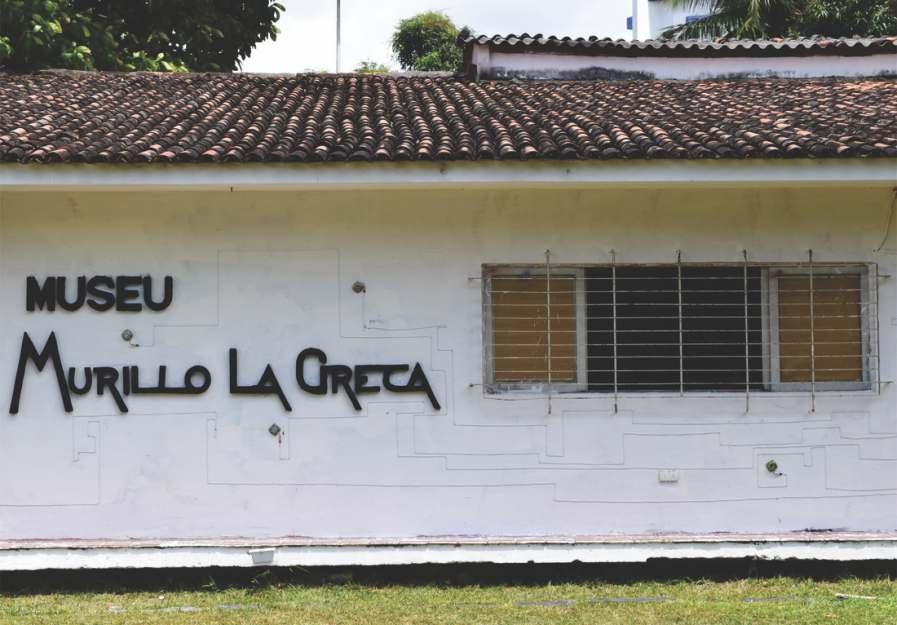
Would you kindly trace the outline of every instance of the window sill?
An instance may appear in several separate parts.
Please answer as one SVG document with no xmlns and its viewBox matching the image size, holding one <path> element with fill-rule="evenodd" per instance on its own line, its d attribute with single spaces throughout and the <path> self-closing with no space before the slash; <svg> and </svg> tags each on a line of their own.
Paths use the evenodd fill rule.
<svg viewBox="0 0 897 625">
<path fill-rule="evenodd" d="M 734 399 L 743 398 L 747 394 L 743 391 L 716 391 L 684 392 L 686 393 L 658 391 L 656 392 L 620 392 L 616 394 L 617 398 L 644 399 L 669 399 L 673 398 L 688 399 Z M 534 391 L 522 389 L 508 390 L 491 390 L 487 387 L 484 393 L 485 399 L 512 399 L 531 400 L 550 397 L 547 391 Z M 817 389 L 815 393 L 817 397 L 875 397 L 881 394 L 873 388 L 862 388 L 860 389 Z M 553 399 L 596 400 L 607 399 L 611 400 L 616 396 L 611 392 L 559 391 L 554 389 L 550 395 Z M 811 390 L 792 390 L 750 390 L 750 397 L 786 398 L 806 397 L 811 394 Z"/>
</svg>

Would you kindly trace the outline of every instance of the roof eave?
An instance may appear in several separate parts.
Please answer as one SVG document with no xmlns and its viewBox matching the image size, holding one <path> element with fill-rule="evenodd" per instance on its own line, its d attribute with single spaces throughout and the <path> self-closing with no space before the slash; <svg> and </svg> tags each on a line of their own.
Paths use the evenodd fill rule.
<svg viewBox="0 0 897 625">
<path fill-rule="evenodd" d="M 392 188 L 475 187 L 506 187 L 531 188 L 545 186 L 601 187 L 605 186 L 654 187 L 683 185 L 732 186 L 746 185 L 789 186 L 866 185 L 897 186 L 897 158 L 834 158 L 830 159 L 782 159 L 673 161 L 665 160 L 485 162 L 331 163 L 309 164 L 281 163 L 101 165 L 74 164 L 44 165 L 0 165 L 0 190 L 125 189 L 150 188 L 165 189 L 219 188 L 233 190 Z"/>
</svg>

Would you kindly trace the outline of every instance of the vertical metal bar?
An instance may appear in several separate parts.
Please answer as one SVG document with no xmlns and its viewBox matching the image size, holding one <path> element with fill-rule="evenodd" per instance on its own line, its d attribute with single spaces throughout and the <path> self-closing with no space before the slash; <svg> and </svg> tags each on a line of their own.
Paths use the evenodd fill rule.
<svg viewBox="0 0 897 625">
<path fill-rule="evenodd" d="M 545 250 L 546 277 L 546 317 L 547 339 L 547 365 L 548 387 L 548 414 L 551 414 L 552 406 L 551 407 L 552 385 L 552 358 L 551 309 L 551 254 L 550 250 Z"/>
<path fill-rule="evenodd" d="M 743 271 L 744 305 L 744 315 L 745 365 L 745 412 L 748 413 L 750 409 L 750 357 L 749 340 L 750 336 L 749 329 L 749 300 L 748 255 L 746 250 L 743 250 L 743 260 L 744 258 Z"/>
<path fill-rule="evenodd" d="M 618 354 L 617 329 L 617 281 L 616 277 L 617 271 L 615 250 L 610 251 L 612 262 L 612 307 L 613 329 L 613 382 L 614 404 L 614 414 L 618 413 L 619 406 L 618 397 L 618 364 L 617 360 Z"/>
<path fill-rule="evenodd" d="M 681 250 L 677 250 L 677 283 L 678 305 L 678 327 L 679 357 L 679 378 L 680 396 L 684 396 L 684 352 L 683 329 L 683 286 L 682 277 Z"/>
<path fill-rule="evenodd" d="M 813 250 L 808 250 L 809 266 L 809 295 L 810 317 L 810 349 L 811 371 L 811 412 L 815 414 L 816 404 L 816 374 L 815 351 L 815 322 L 814 277 Z"/>
<path fill-rule="evenodd" d="M 758 312 L 761 327 L 760 332 L 761 377 L 763 390 L 771 390 L 771 384 L 774 380 L 773 369 L 774 365 L 773 350 L 773 343 L 777 343 L 777 337 L 774 341 L 772 333 L 773 326 L 772 309 L 773 290 L 773 286 L 779 283 L 771 277 L 774 272 L 768 267 L 762 267 L 759 271 L 759 279 L 760 301 Z M 773 327 L 778 328 L 778 323 Z M 777 372 L 779 367 L 775 366 Z"/>
<path fill-rule="evenodd" d="M 869 347 L 870 353 L 874 348 L 874 355 L 870 354 L 868 367 L 873 365 L 871 365 L 873 358 L 875 362 L 877 392 L 880 396 L 882 387 L 881 376 L 880 335 L 879 281 L 880 279 L 878 262 L 875 263 L 875 278 L 868 288 L 868 293 L 867 297 L 871 298 L 874 291 L 874 306 L 870 303 L 865 312 L 865 319 L 870 328 L 871 333 L 873 324 L 869 320 L 874 320 L 874 335 L 869 337 L 870 343 Z M 861 302 L 864 294 L 861 290 L 860 296 Z M 897 190 L 895 190 L 895 198 L 897 198 Z"/>
</svg>

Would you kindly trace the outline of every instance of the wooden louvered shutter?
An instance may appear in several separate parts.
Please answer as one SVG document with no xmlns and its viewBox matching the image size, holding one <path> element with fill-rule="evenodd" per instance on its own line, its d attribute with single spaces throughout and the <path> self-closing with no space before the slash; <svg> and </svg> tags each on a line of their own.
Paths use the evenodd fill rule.
<svg viewBox="0 0 897 625">
<path fill-rule="evenodd" d="M 494 276 L 491 282 L 491 301 L 494 381 L 498 383 L 533 382 L 571 383 L 577 381 L 577 318 L 576 277 L 552 274 L 550 281 L 544 276 Z M 550 327 L 548 317 L 549 301 L 551 312 Z M 551 358 L 549 363 L 549 333 Z"/>
</svg>

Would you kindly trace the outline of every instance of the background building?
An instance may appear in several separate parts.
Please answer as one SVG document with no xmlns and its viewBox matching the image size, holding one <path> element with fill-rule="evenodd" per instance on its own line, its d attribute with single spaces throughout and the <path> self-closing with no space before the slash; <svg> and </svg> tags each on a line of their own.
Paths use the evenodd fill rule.
<svg viewBox="0 0 897 625">
<path fill-rule="evenodd" d="M 675 25 L 686 23 L 691 20 L 709 14 L 709 8 L 701 9 L 700 5 L 693 8 L 677 6 L 673 6 L 668 0 L 632 0 L 632 16 L 627 22 L 627 28 L 632 30 L 632 40 L 641 40 L 656 39 L 668 28 Z"/>
</svg>

